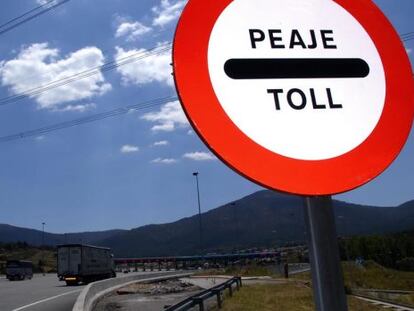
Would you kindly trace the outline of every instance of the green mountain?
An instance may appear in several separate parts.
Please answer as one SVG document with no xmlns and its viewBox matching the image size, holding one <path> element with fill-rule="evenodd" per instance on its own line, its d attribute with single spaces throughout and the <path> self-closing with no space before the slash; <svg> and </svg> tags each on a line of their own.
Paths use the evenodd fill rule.
<svg viewBox="0 0 414 311">
<path fill-rule="evenodd" d="M 125 230 L 113 230 L 93 232 L 70 233 L 64 234 L 56 234 L 45 232 L 44 237 L 41 230 L 30 229 L 18 227 L 6 224 L 0 224 L 0 242 L 5 243 L 25 242 L 30 245 L 35 246 L 41 246 L 44 238 L 44 245 L 55 246 L 53 245 L 68 243 L 77 243 L 94 244 L 102 240 L 123 232 Z"/>
<path fill-rule="evenodd" d="M 306 240 L 305 235 L 302 197 L 283 194 L 267 190 L 262 190 L 241 199 L 206 212 L 202 214 L 202 253 L 227 252 L 239 249 L 262 247 L 273 247 L 293 243 L 302 243 Z M 57 244 L 70 243 L 82 243 L 112 247 L 116 257 L 136 257 L 186 255 L 192 255 L 200 253 L 199 233 L 199 221 L 198 214 L 172 223 L 144 226 L 130 230 L 111 230 L 99 232 L 90 232 L 63 234 L 44 233 L 44 244 L 53 246 Z M 386 207 L 366 206 L 333 200 L 338 235 L 343 236 L 382 234 L 414 230 L 414 200 L 395 207 Z M 22 228 L 8 225 L 0 224 L 0 242 L 26 242 L 31 245 L 42 245 L 42 232 L 38 230 Z"/>
<path fill-rule="evenodd" d="M 202 214 L 202 245 L 203 253 L 220 252 L 226 252 L 238 249 L 279 246 L 288 243 L 301 243 L 306 240 L 305 234 L 302 198 L 266 190 L 251 194 L 233 203 L 221 206 Z M 133 257 L 187 255 L 200 253 L 198 214 L 172 223 L 156 225 L 149 225 L 126 231 L 99 241 L 100 245 L 111 247 L 116 257 Z M 338 235 L 343 236 L 391 233 L 414 229 L 414 200 L 395 207 L 384 207 L 366 206 L 334 200 L 334 206 Z"/>
</svg>

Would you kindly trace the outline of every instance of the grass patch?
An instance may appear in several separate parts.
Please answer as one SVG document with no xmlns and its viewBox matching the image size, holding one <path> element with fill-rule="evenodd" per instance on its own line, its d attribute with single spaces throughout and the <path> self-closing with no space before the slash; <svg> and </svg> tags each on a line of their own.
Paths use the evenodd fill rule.
<svg viewBox="0 0 414 311">
<path fill-rule="evenodd" d="M 355 288 L 392 289 L 399 290 L 414 290 L 414 272 L 405 272 L 386 268 L 372 261 L 368 261 L 362 266 L 358 266 L 350 262 L 343 263 L 343 267 L 346 287 Z"/>
<path fill-rule="evenodd" d="M 408 272 L 390 269 L 384 267 L 372 261 L 367 261 L 364 265 L 359 266 L 352 262 L 343 262 L 342 265 L 344 276 L 345 286 L 348 288 L 383 289 L 404 290 L 414 290 L 414 272 Z M 292 278 L 306 280 L 310 280 L 311 276 L 310 272 L 307 272 L 292 276 Z"/>
<path fill-rule="evenodd" d="M 345 287 L 348 289 L 357 288 L 369 289 L 398 290 L 403 290 L 410 291 L 414 290 L 414 272 L 408 272 L 390 269 L 384 267 L 372 261 L 368 261 L 361 265 L 357 265 L 352 262 L 343 262 L 342 266 L 344 274 Z M 392 295 L 381 294 L 377 297 L 397 302 L 414 306 L 414 294 L 406 295 Z M 308 272 L 292 276 L 292 278 L 310 281 L 311 277 L 311 273 Z M 366 293 L 370 296 L 374 294 Z M 371 297 L 375 300 L 375 295 Z"/>
<path fill-rule="evenodd" d="M 222 311 L 255 311 L 259 310 L 266 311 L 275 311 L 279 310 L 288 311 L 314 311 L 315 309 L 312 293 L 310 288 L 292 283 L 293 284 L 263 285 L 253 285 L 243 286 L 241 290 L 234 292 L 234 296 L 230 298 L 228 296 L 224 301 Z M 383 309 L 366 302 L 351 297 L 348 299 L 349 311 L 379 311 Z M 213 310 L 218 310 L 217 308 Z"/>
<path fill-rule="evenodd" d="M 382 266 L 372 261 L 368 261 L 361 265 L 357 265 L 353 262 L 343 262 L 342 266 L 344 274 L 345 286 L 349 288 L 382 289 L 405 290 L 414 290 L 414 272 L 409 272 L 390 269 Z M 250 277 L 248 276 L 260 276 L 283 277 L 274 266 L 249 265 L 247 266 L 231 266 L 221 269 L 213 269 L 206 271 L 200 272 L 200 275 L 233 275 Z M 306 272 L 293 275 L 290 278 L 309 281 L 311 280 L 311 276 L 310 272 Z"/>
<path fill-rule="evenodd" d="M 414 294 L 409 294 L 411 295 L 401 295 L 397 297 L 396 296 L 393 300 L 397 302 L 398 303 L 400 303 L 408 305 L 414 306 Z"/>
</svg>

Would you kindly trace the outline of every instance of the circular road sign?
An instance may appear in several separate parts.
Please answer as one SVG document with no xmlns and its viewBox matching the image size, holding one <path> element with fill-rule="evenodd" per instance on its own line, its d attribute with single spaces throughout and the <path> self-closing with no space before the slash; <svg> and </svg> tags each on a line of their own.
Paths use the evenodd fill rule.
<svg viewBox="0 0 414 311">
<path fill-rule="evenodd" d="M 395 158 L 403 147 L 411 128 L 414 111 L 414 92 L 411 66 L 404 47 L 391 24 L 371 0 L 218 0 L 212 1 L 190 0 L 183 12 L 176 31 L 173 50 L 174 77 L 181 103 L 192 125 L 211 150 L 228 165 L 244 176 L 266 187 L 285 192 L 306 195 L 322 195 L 339 193 L 353 189 L 369 181 L 381 173 Z"/>
</svg>

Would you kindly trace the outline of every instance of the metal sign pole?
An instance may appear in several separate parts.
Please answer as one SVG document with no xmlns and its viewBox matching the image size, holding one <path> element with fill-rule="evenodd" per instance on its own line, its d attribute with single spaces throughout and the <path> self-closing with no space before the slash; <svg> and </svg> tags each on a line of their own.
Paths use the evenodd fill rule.
<svg viewBox="0 0 414 311">
<path fill-rule="evenodd" d="M 314 299 L 317 311 L 346 311 L 348 310 L 339 255 L 337 238 L 331 196 L 321 196 L 319 197 L 305 197 L 305 224 L 307 232 L 310 262 L 312 274 Z"/>
</svg>

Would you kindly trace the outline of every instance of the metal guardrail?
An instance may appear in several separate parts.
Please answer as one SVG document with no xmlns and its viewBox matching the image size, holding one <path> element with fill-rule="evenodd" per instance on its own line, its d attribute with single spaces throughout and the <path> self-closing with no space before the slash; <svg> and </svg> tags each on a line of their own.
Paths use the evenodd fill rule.
<svg viewBox="0 0 414 311">
<path fill-rule="evenodd" d="M 222 308 L 222 292 L 229 288 L 229 295 L 232 296 L 233 292 L 233 287 L 232 289 L 233 284 L 236 284 L 236 289 L 239 290 L 242 285 L 241 277 L 234 277 L 223 283 L 209 289 L 205 290 L 185 299 L 178 303 L 174 305 L 170 306 L 165 306 L 164 309 L 166 311 L 184 311 L 189 310 L 194 307 L 198 305 L 200 311 L 205 311 L 204 305 L 204 301 L 216 295 L 218 308 Z"/>
<path fill-rule="evenodd" d="M 117 264 L 134 263 L 146 263 L 155 262 L 155 263 L 162 262 L 160 263 L 169 262 L 175 262 L 179 261 L 181 262 L 188 261 L 186 262 L 199 261 L 227 260 L 255 259 L 268 258 L 277 258 L 281 256 L 281 252 L 275 251 L 273 252 L 262 252 L 248 253 L 226 254 L 217 254 L 207 255 L 187 256 L 165 257 L 153 257 L 131 258 L 114 258 L 114 262 Z"/>
</svg>

